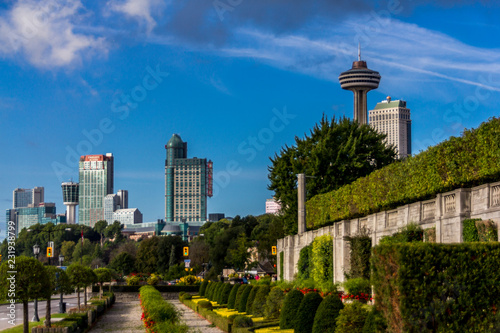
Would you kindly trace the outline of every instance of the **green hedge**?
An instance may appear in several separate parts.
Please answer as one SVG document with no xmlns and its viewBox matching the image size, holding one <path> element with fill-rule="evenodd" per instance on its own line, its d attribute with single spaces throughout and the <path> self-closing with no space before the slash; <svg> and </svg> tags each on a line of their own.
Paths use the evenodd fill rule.
<svg viewBox="0 0 500 333">
<path fill-rule="evenodd" d="M 238 290 L 237 289 L 236 297 L 234 305 L 234 309 L 237 310 L 239 310 L 239 306 L 241 299 L 242 294 L 247 287 L 249 287 L 250 286 L 246 284 L 242 284 Z"/>
<path fill-rule="evenodd" d="M 465 130 L 461 137 L 452 137 L 448 140 L 426 150 L 415 156 L 388 165 L 335 191 L 315 196 L 307 202 L 307 228 L 314 229 L 342 220 L 354 218 L 393 208 L 416 201 L 429 199 L 439 193 L 450 191 L 456 188 L 476 186 L 482 184 L 499 180 L 500 176 L 500 118 L 493 118 L 473 130 Z"/>
<path fill-rule="evenodd" d="M 172 304 L 164 300 L 160 292 L 152 286 L 147 285 L 140 288 L 139 294 L 143 311 L 142 319 L 146 327 L 152 331 L 156 331 L 160 330 L 164 331 L 168 328 L 168 332 L 187 332 L 188 328 L 187 326 L 179 324 L 180 318 L 179 313 Z M 184 298 L 187 294 L 182 296 Z"/>
<path fill-rule="evenodd" d="M 257 292 L 254 301 L 252 305 L 252 315 L 256 317 L 261 317 L 265 315 L 265 309 L 267 298 L 271 290 L 270 286 L 266 285 L 262 285 Z"/>
<path fill-rule="evenodd" d="M 500 243 L 484 243 L 441 244 L 425 243 L 390 244 L 377 246 L 373 249 L 372 260 L 372 279 L 377 307 L 383 314 L 390 330 L 397 332 L 491 332 L 493 321 L 492 316 L 500 307 Z"/>
<path fill-rule="evenodd" d="M 295 316 L 296 318 L 297 311 L 304 296 L 301 292 L 296 289 L 292 289 L 286 296 L 283 303 L 283 307 L 281 311 L 279 325 L 281 329 L 292 329 L 294 324 Z"/>
<path fill-rule="evenodd" d="M 319 306 L 317 310 L 314 318 L 314 322 L 312 330 L 313 333 L 334 333 L 336 328 L 336 320 L 339 314 L 339 311 L 344 307 L 342 302 L 340 298 L 336 295 L 329 295 L 325 297 Z"/>
<path fill-rule="evenodd" d="M 200 286 L 184 286 L 170 285 L 172 286 L 166 285 L 157 285 L 153 287 L 155 287 L 158 291 L 163 292 L 179 292 L 183 291 L 196 293 L 199 292 Z M 129 286 L 115 285 L 111 287 L 111 291 L 115 293 L 118 292 L 139 292 L 141 286 Z M 92 291 L 96 293 L 99 292 L 99 286 L 93 286 Z"/>
<path fill-rule="evenodd" d="M 241 313 L 246 311 L 246 307 L 248 299 L 249 296 L 254 286 L 248 285 L 247 286 L 241 294 L 240 301 L 239 299 L 237 311 Z"/>
<path fill-rule="evenodd" d="M 491 220 L 484 221 L 481 219 L 465 219 L 462 223 L 463 229 L 462 234 L 464 242 L 479 242 L 498 241 L 498 230 L 494 222 L 490 221 Z"/>
<path fill-rule="evenodd" d="M 208 285 L 208 281 L 206 278 L 200 286 L 199 293 L 201 297 L 205 297 L 206 289 Z"/>
<path fill-rule="evenodd" d="M 252 315 L 252 308 L 255 298 L 256 295 L 260 287 L 261 286 L 253 286 L 253 287 L 248 297 L 246 305 L 246 311 L 245 311 L 247 315 Z"/>
<path fill-rule="evenodd" d="M 279 318 L 280 313 L 285 295 L 283 291 L 279 286 L 274 286 L 270 291 L 266 299 L 266 303 L 264 311 L 265 318 Z"/>
<path fill-rule="evenodd" d="M 228 283 L 224 283 L 224 288 L 222 289 L 218 303 L 221 304 L 228 304 L 229 297 L 232 289 L 233 287 L 234 286 Z"/>
<path fill-rule="evenodd" d="M 313 279 L 316 284 L 320 285 L 333 280 L 333 239 L 331 235 L 323 235 L 315 238 L 312 244 L 312 250 L 310 256 L 309 262 L 310 266 L 310 275 Z"/>
<path fill-rule="evenodd" d="M 232 288 L 229 296 L 227 305 L 228 309 L 235 309 L 235 303 L 238 290 L 240 288 L 241 284 L 235 284 Z"/>
<path fill-rule="evenodd" d="M 308 333 L 312 332 L 315 316 L 317 310 L 321 303 L 323 299 L 317 292 L 312 292 L 305 295 L 301 302 L 297 312 L 296 318 L 294 324 L 294 333 Z"/>
</svg>

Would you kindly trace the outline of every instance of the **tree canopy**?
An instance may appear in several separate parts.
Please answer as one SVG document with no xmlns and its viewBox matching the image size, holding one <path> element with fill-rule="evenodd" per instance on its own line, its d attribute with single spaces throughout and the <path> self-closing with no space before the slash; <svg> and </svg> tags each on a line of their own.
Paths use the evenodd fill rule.
<svg viewBox="0 0 500 333">
<path fill-rule="evenodd" d="M 275 199 L 281 203 L 284 222 L 284 229 L 286 234 L 293 234 L 297 232 L 297 174 L 304 173 L 307 177 L 306 188 L 307 198 L 311 198 L 316 195 L 333 191 L 394 161 L 396 155 L 394 147 L 386 145 L 384 141 L 387 135 L 379 133 L 368 125 L 361 125 L 357 122 L 344 117 L 337 120 L 334 116 L 331 120 L 323 116 L 320 122 L 303 138 L 296 137 L 294 146 L 286 146 L 271 159 L 272 165 L 268 167 L 270 184 L 267 188 L 275 192 Z"/>
</svg>

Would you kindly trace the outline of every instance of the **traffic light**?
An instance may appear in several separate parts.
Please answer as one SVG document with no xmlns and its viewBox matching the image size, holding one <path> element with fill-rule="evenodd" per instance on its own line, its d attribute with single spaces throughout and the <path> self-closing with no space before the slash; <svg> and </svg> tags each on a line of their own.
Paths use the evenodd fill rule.
<svg viewBox="0 0 500 333">
<path fill-rule="evenodd" d="M 48 258 L 53 257 L 52 247 L 47 247 L 47 256 Z"/>
<path fill-rule="evenodd" d="M 277 253 L 277 247 L 276 246 L 272 246 L 272 255 L 276 255 Z"/>
<path fill-rule="evenodd" d="M 0 253 L 0 263 L 2 260 L 2 255 Z"/>
<path fill-rule="evenodd" d="M 185 257 L 189 256 L 189 247 L 183 247 L 183 256 L 187 256 Z"/>
</svg>

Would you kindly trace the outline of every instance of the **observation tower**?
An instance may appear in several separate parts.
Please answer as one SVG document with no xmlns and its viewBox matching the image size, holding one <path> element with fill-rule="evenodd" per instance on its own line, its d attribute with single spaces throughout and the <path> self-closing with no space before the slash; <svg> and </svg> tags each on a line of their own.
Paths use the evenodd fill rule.
<svg viewBox="0 0 500 333">
<path fill-rule="evenodd" d="M 75 183 L 71 181 L 62 183 L 63 201 L 64 205 L 66 205 L 66 218 L 67 224 L 75 224 L 75 216 L 76 206 L 79 202 L 79 183 Z"/>
<path fill-rule="evenodd" d="M 354 93 L 354 120 L 357 120 L 361 124 L 367 124 L 367 92 L 373 89 L 377 89 L 381 78 L 380 74 L 376 71 L 371 70 L 367 68 L 367 63 L 361 60 L 361 55 L 360 48 L 358 45 L 358 61 L 354 61 L 351 69 L 340 74 L 339 78 L 341 89 L 350 90 Z"/>
</svg>

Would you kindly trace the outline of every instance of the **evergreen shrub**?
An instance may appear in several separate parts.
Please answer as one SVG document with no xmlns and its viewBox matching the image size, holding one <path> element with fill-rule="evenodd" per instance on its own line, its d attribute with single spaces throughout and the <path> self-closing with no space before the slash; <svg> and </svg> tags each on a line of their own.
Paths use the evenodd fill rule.
<svg viewBox="0 0 500 333">
<path fill-rule="evenodd" d="M 299 256 L 299 259 L 297 263 L 298 275 L 297 277 L 300 279 L 308 279 L 310 276 L 310 261 L 312 254 L 312 244 L 311 244 L 301 249 Z"/>
<path fill-rule="evenodd" d="M 256 294 L 254 301 L 252 305 L 252 315 L 255 317 L 263 317 L 268 294 L 269 294 L 271 289 L 270 286 L 264 285 L 259 287 L 259 289 Z"/>
<path fill-rule="evenodd" d="M 266 304 L 264 310 L 264 316 L 269 319 L 274 318 L 279 318 L 285 295 L 283 291 L 280 287 L 277 286 L 272 288 L 266 300 Z"/>
<path fill-rule="evenodd" d="M 206 278 L 200 286 L 200 288 L 199 293 L 201 297 L 205 297 L 206 289 L 208 285 L 208 281 Z"/>
<path fill-rule="evenodd" d="M 253 286 L 253 287 L 248 297 L 246 305 L 246 311 L 245 311 L 247 315 L 252 315 L 252 307 L 256 294 L 258 291 L 260 287 L 261 286 Z"/>
<path fill-rule="evenodd" d="M 207 299 L 211 300 L 211 296 L 215 282 L 209 282 L 209 284 L 208 284 L 206 289 L 205 296 Z"/>
<path fill-rule="evenodd" d="M 220 294 L 220 297 L 218 303 L 221 304 L 228 304 L 228 301 L 233 285 L 229 284 L 230 283 L 225 283 L 223 288 Z"/>
<path fill-rule="evenodd" d="M 306 202 L 308 229 L 316 229 L 334 221 L 347 220 L 394 208 L 403 205 L 421 200 L 426 200 L 438 194 L 456 189 L 480 185 L 488 182 L 497 181 L 500 177 L 500 156 L 499 152 L 500 132 L 500 119 L 493 117 L 488 121 L 481 124 L 477 129 L 465 130 L 461 137 L 453 137 L 414 156 L 393 163 L 336 190 L 328 193 L 317 195 Z"/>
<path fill-rule="evenodd" d="M 253 327 L 254 324 L 252 319 L 246 316 L 242 315 L 237 315 L 233 320 L 233 327 L 240 328 Z"/>
<path fill-rule="evenodd" d="M 237 292 L 241 285 L 242 284 L 237 284 L 233 285 L 229 296 L 227 305 L 228 309 L 235 309 L 235 303 Z"/>
<path fill-rule="evenodd" d="M 321 303 L 323 299 L 319 294 L 315 292 L 311 292 L 306 294 L 303 298 L 297 311 L 296 317 L 294 323 L 294 333 L 308 333 L 312 332 L 315 316 L 317 310 Z"/>
<path fill-rule="evenodd" d="M 368 315 L 368 316 L 365 321 L 365 323 L 362 330 L 362 333 L 383 333 L 387 332 L 387 325 L 384 317 L 383 317 L 381 312 L 377 310 L 375 306 L 372 306 L 372 308 Z"/>
<path fill-rule="evenodd" d="M 211 301 L 217 302 L 220 294 L 221 287 L 223 287 L 223 283 L 221 282 L 217 282 L 214 288 L 214 292 L 213 292 Z"/>
<path fill-rule="evenodd" d="M 239 310 L 239 305 L 241 300 L 241 296 L 244 291 L 250 285 L 244 284 L 242 284 L 240 288 L 237 290 L 236 297 L 234 305 L 234 309 L 237 310 Z"/>
<path fill-rule="evenodd" d="M 280 329 L 293 329 L 294 322 L 297 312 L 297 311 L 304 296 L 301 292 L 295 289 L 292 289 L 287 293 L 285 298 L 283 304 L 282 310 L 280 316 L 280 321 L 279 323 Z"/>
<path fill-rule="evenodd" d="M 238 305 L 238 312 L 244 312 L 246 311 L 246 307 L 249 295 L 251 292 L 254 286 L 248 285 L 242 293 Z"/>
<path fill-rule="evenodd" d="M 492 242 L 484 243 L 472 243 L 450 244 L 414 243 L 381 245 L 374 247 L 372 257 L 372 279 L 377 307 L 383 314 L 387 321 L 388 329 L 394 331 L 417 332 L 425 331 L 472 332 L 490 331 L 494 313 L 500 308 L 500 256 L 500 244 Z"/>
<path fill-rule="evenodd" d="M 213 307 L 211 302 L 210 301 L 202 300 L 197 303 L 199 308 L 210 309 L 211 311 Z"/>
<path fill-rule="evenodd" d="M 319 306 L 317 310 L 314 318 L 314 322 L 312 330 L 312 333 L 334 333 L 336 326 L 336 320 L 338 316 L 340 311 L 344 306 L 340 298 L 336 295 L 327 295 L 323 300 Z"/>
<path fill-rule="evenodd" d="M 369 280 L 364 278 L 355 278 L 353 279 L 349 279 L 344 282 L 343 285 L 347 292 L 352 295 L 360 295 L 361 293 L 366 294 L 371 294 L 371 285 Z"/>
<path fill-rule="evenodd" d="M 354 301 L 345 305 L 343 309 L 340 310 L 337 318 L 336 325 L 335 333 L 362 333 L 362 331 L 369 313 L 367 309 L 358 301 Z"/>
</svg>

